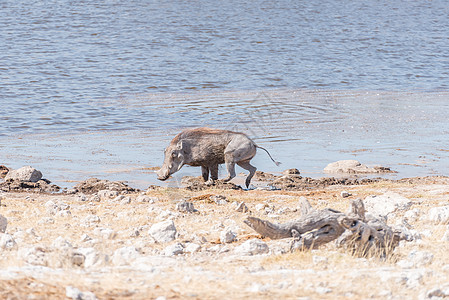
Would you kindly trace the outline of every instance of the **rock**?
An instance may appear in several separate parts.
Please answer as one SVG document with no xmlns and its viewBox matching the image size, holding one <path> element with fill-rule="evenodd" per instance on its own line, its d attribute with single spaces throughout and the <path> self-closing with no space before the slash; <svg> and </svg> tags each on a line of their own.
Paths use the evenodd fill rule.
<svg viewBox="0 0 449 300">
<path fill-rule="evenodd" d="M 346 191 L 342 191 L 341 194 L 340 194 L 342 198 L 346 198 L 352 195 L 350 193 Z"/>
<path fill-rule="evenodd" d="M 9 172 L 9 168 L 5 167 L 7 166 L 1 165 L 0 166 L 0 178 L 4 178 L 7 174 Z"/>
<path fill-rule="evenodd" d="M 390 214 L 394 212 L 407 210 L 412 204 L 412 201 L 396 193 L 392 192 L 388 192 L 384 194 L 379 196 L 368 196 L 364 201 L 366 211 L 376 216 L 386 217 Z"/>
<path fill-rule="evenodd" d="M 114 198 L 118 196 L 119 194 L 119 192 L 115 190 L 100 190 L 99 192 L 98 190 L 97 196 L 102 200 L 106 200 Z"/>
<path fill-rule="evenodd" d="M 95 248 L 79 248 L 78 247 L 77 252 L 82 254 L 85 257 L 84 262 L 84 268 L 100 267 L 106 265 L 110 258 L 106 255 L 102 254 L 94 249 Z"/>
<path fill-rule="evenodd" d="M 268 205 L 264 203 L 259 203 L 255 205 L 255 210 L 260 212 L 261 211 L 265 210 L 265 208 L 268 208 Z"/>
<path fill-rule="evenodd" d="M 173 221 L 172 220 L 168 220 L 152 225 L 149 231 L 149 234 L 154 238 L 156 242 L 160 243 L 164 243 L 169 242 L 174 240 L 177 232 Z"/>
<path fill-rule="evenodd" d="M 213 195 L 208 199 L 213 202 L 217 204 L 218 205 L 224 205 L 228 203 L 228 201 L 226 197 L 222 195 Z"/>
<path fill-rule="evenodd" d="M 353 174 L 376 173 L 390 173 L 395 172 L 390 170 L 391 168 L 379 166 L 375 166 L 371 168 L 366 166 L 355 160 L 341 160 L 336 162 L 328 164 L 324 169 L 324 173 L 344 173 Z"/>
<path fill-rule="evenodd" d="M 227 243 L 231 243 L 236 240 L 236 235 L 231 229 L 227 228 L 228 229 L 223 230 L 220 235 L 220 242 L 223 244 Z"/>
<path fill-rule="evenodd" d="M 449 297 L 449 286 L 446 286 L 442 288 L 434 288 L 428 291 L 425 296 L 429 299 L 440 299 Z"/>
<path fill-rule="evenodd" d="M 50 200 L 44 204 L 44 205 L 46 209 L 46 212 L 51 215 L 55 215 L 63 211 L 67 211 L 66 212 L 70 209 L 70 206 L 69 205 L 65 203 L 60 201 L 55 203 L 54 201 Z"/>
<path fill-rule="evenodd" d="M 426 216 L 427 221 L 428 221 L 434 224 L 448 224 L 449 222 L 449 206 L 443 206 L 441 207 L 434 207 L 429 210 L 427 215 Z"/>
<path fill-rule="evenodd" d="M 114 265 L 119 266 L 129 265 L 130 263 L 134 261 L 141 256 L 140 254 L 134 246 L 128 246 L 130 247 L 125 247 L 117 249 L 114 253 L 111 260 Z"/>
<path fill-rule="evenodd" d="M 67 286 L 66 289 L 66 297 L 70 298 L 74 300 L 95 300 L 98 298 L 91 292 L 82 292 L 78 289 L 74 287 L 70 286 Z"/>
<path fill-rule="evenodd" d="M 283 174 L 288 175 L 300 175 L 300 171 L 299 170 L 295 168 L 290 168 L 292 169 L 288 169 L 284 171 L 283 170 Z"/>
<path fill-rule="evenodd" d="M 24 260 L 29 264 L 34 265 L 44 266 L 48 266 L 49 262 L 48 261 L 48 257 L 47 250 L 42 247 L 38 246 L 33 246 L 35 247 L 27 248 L 23 249 L 19 251 Z"/>
<path fill-rule="evenodd" d="M 87 215 L 83 220 L 81 225 L 87 227 L 92 226 L 101 222 L 101 219 L 96 215 Z"/>
<path fill-rule="evenodd" d="M 173 256 L 181 254 L 183 254 L 184 250 L 184 246 L 180 243 L 177 243 L 170 245 L 165 248 L 164 251 L 164 255 L 167 256 Z"/>
<path fill-rule="evenodd" d="M 425 266 L 431 264 L 433 260 L 434 256 L 431 252 L 425 251 L 420 251 L 414 250 L 409 253 L 409 254 L 406 259 L 401 260 L 397 262 L 397 265 L 403 268 L 417 268 Z"/>
<path fill-rule="evenodd" d="M 202 247 L 198 244 L 194 243 L 186 243 L 184 250 L 184 252 L 189 253 L 194 253 L 198 252 L 201 248 Z"/>
<path fill-rule="evenodd" d="M 120 192 L 134 192 L 138 190 L 130 187 L 123 182 L 117 181 L 113 182 L 106 180 L 101 180 L 97 178 L 90 178 L 78 184 L 73 188 L 76 190 L 88 194 L 97 193 L 102 190 L 108 190 Z"/>
<path fill-rule="evenodd" d="M 154 197 L 150 197 L 144 194 L 140 194 L 142 195 L 137 196 L 136 201 L 142 203 L 148 203 L 152 204 L 158 201 L 158 198 Z"/>
<path fill-rule="evenodd" d="M 2 233 L 0 233 L 0 249 L 7 250 L 16 250 L 17 248 L 17 244 L 12 236 L 8 234 Z"/>
<path fill-rule="evenodd" d="M 241 255 L 256 255 L 265 254 L 269 252 L 269 248 L 267 244 L 264 242 L 258 239 L 251 239 L 236 247 L 234 251 L 238 254 Z"/>
<path fill-rule="evenodd" d="M 32 166 L 25 166 L 16 170 L 10 170 L 7 174 L 4 179 L 6 181 L 14 181 L 29 182 L 33 182 L 35 183 L 42 179 L 42 173 L 36 169 L 31 167 Z"/>
<path fill-rule="evenodd" d="M 8 223 L 7 218 L 2 215 L 0 215 L 0 233 L 2 233 L 6 232 L 7 226 Z"/>
<path fill-rule="evenodd" d="M 245 213 L 249 212 L 249 210 L 245 203 L 243 202 L 239 202 L 241 203 L 237 203 L 236 207 L 236 211 L 238 212 L 242 212 Z"/>
<path fill-rule="evenodd" d="M 404 213 L 403 219 L 407 221 L 408 222 L 414 222 L 418 220 L 420 215 L 422 214 L 422 211 L 418 208 L 414 208 L 410 210 L 409 210 Z"/>
<path fill-rule="evenodd" d="M 115 238 L 117 234 L 113 229 L 107 228 L 95 228 L 93 232 L 98 236 L 102 237 L 104 239 L 113 239 Z"/>
<path fill-rule="evenodd" d="M 176 210 L 180 212 L 189 213 L 197 212 L 197 211 L 194 207 L 193 203 L 185 200 L 182 200 L 176 204 Z"/>
</svg>

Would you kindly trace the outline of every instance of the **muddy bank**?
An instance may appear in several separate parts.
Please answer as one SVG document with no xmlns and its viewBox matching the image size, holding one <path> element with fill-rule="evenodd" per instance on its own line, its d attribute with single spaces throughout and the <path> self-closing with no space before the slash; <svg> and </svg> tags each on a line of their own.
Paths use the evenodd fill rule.
<svg viewBox="0 0 449 300">
<path fill-rule="evenodd" d="M 345 176 L 314 178 L 301 176 L 299 170 L 295 169 L 287 169 L 280 175 L 273 174 L 267 172 L 257 171 L 253 179 L 254 186 L 250 189 L 264 190 L 297 191 L 320 189 L 332 186 L 352 186 L 365 185 L 373 183 L 382 182 L 420 184 L 435 184 L 447 182 L 448 177 L 444 176 L 434 176 L 394 179 L 390 179 L 379 177 L 367 177 L 363 175 L 348 174 Z M 27 177 L 17 177 L 9 178 L 11 173 L 0 183 L 0 191 L 9 192 L 64 193 L 73 194 L 77 193 L 94 194 L 102 190 L 116 191 L 123 194 L 135 192 L 139 192 L 140 190 L 130 186 L 125 181 L 111 181 L 103 179 L 94 178 L 90 178 L 78 183 L 72 188 L 68 189 L 52 184 L 50 180 L 42 178 L 42 174 L 38 171 L 30 167 L 27 167 L 40 174 L 37 180 L 31 180 Z M 206 184 L 201 176 L 184 176 L 180 182 L 179 189 L 184 189 L 188 191 L 217 190 L 245 190 L 242 186 L 233 182 L 223 182 L 223 180 L 216 180 L 214 184 Z M 147 188 L 153 190 L 164 189 L 164 187 L 156 185 L 152 185 Z M 245 178 L 246 174 L 236 179 Z M 9 170 L 6 166 L 1 170 Z M 388 174 L 390 170 L 386 169 Z"/>
</svg>

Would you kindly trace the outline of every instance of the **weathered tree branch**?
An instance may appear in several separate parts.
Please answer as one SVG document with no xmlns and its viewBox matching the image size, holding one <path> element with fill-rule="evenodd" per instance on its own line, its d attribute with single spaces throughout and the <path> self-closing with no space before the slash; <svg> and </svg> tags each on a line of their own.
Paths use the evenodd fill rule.
<svg viewBox="0 0 449 300">
<path fill-rule="evenodd" d="M 302 214 L 301 218 L 282 224 L 275 224 L 268 221 L 253 217 L 248 217 L 244 222 L 260 234 L 271 239 L 293 238 L 292 248 L 301 249 L 317 248 L 336 239 L 337 246 L 343 247 L 361 255 L 373 254 L 375 252 L 385 254 L 389 249 L 393 249 L 404 236 L 399 232 L 395 232 L 381 220 L 372 218 L 366 220 L 364 204 L 362 200 L 358 199 L 351 201 L 350 206 L 346 214 L 332 209 L 315 210 L 305 198 L 300 199 L 300 210 Z"/>
</svg>

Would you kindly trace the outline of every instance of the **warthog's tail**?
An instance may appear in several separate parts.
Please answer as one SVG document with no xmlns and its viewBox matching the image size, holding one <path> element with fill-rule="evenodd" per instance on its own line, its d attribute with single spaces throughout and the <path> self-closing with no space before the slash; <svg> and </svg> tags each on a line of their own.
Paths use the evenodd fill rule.
<svg viewBox="0 0 449 300">
<path fill-rule="evenodd" d="M 282 162 L 275 161 L 269 152 L 264 148 L 260 146 L 256 145 L 256 147 L 261 149 L 265 151 L 273 162 L 277 165 L 275 166 L 279 166 L 281 163 Z"/>
</svg>

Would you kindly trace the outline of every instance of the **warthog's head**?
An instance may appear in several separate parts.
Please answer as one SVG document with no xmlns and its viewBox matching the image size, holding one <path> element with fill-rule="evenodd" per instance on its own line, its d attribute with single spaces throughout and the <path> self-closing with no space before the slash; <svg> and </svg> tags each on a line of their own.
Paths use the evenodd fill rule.
<svg viewBox="0 0 449 300">
<path fill-rule="evenodd" d="M 157 172 L 158 179 L 163 181 L 167 179 L 174 173 L 180 170 L 183 165 L 185 160 L 184 155 L 182 148 L 182 141 L 180 141 L 176 144 L 170 144 L 165 150 L 165 154 L 164 162 L 161 168 Z"/>
</svg>

